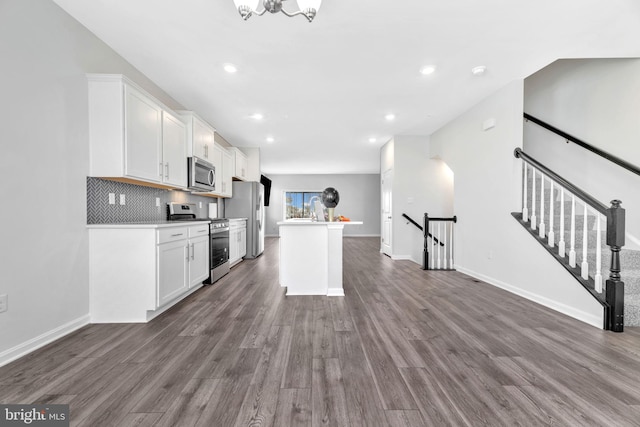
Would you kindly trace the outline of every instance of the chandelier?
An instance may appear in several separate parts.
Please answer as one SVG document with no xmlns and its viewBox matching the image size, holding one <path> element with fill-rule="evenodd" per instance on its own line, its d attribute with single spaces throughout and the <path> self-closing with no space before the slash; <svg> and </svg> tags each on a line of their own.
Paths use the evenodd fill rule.
<svg viewBox="0 0 640 427">
<path fill-rule="evenodd" d="M 261 16 L 266 12 L 274 13 L 281 12 L 287 16 L 290 17 L 301 15 L 305 16 L 309 22 L 312 22 L 321 4 L 321 0 L 297 0 L 300 10 L 295 12 L 289 12 L 284 9 L 282 3 L 288 0 L 233 0 L 242 18 L 247 21 L 253 14 Z M 262 3 L 263 9 L 260 11 L 257 10 L 259 3 Z"/>
</svg>

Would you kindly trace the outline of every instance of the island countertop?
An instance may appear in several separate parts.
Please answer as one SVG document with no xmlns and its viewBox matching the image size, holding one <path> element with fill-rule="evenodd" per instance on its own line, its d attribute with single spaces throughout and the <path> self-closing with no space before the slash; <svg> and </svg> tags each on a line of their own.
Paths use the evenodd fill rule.
<svg viewBox="0 0 640 427">
<path fill-rule="evenodd" d="M 317 226 L 324 225 L 361 225 L 364 223 L 361 221 L 339 221 L 327 222 L 304 220 L 293 220 L 289 220 L 277 222 L 278 227 L 283 225 L 286 226 L 292 225 L 293 226 L 306 226 L 313 225 Z"/>
</svg>

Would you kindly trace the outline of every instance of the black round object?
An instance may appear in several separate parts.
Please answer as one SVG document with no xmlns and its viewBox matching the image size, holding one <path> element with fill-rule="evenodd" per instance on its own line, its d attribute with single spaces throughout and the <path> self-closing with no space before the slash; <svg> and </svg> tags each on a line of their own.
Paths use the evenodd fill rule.
<svg viewBox="0 0 640 427">
<path fill-rule="evenodd" d="M 338 191 L 332 187 L 328 187 L 323 191 L 322 196 L 322 202 L 326 208 L 335 208 L 339 202 L 340 199 Z"/>
</svg>

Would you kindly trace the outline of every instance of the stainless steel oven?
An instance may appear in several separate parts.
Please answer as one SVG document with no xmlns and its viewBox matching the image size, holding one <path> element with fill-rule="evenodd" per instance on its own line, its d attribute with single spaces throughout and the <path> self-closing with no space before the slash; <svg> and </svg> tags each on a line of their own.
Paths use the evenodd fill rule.
<svg viewBox="0 0 640 427">
<path fill-rule="evenodd" d="M 210 265 L 211 269 L 209 281 L 205 282 L 210 284 L 215 282 L 230 271 L 229 256 L 229 219 L 212 219 L 210 226 Z"/>
<path fill-rule="evenodd" d="M 209 234 L 209 261 L 210 273 L 209 278 L 204 281 L 205 284 L 211 284 L 215 282 L 230 271 L 229 254 L 229 232 L 230 228 L 228 219 L 210 219 Z M 170 202 L 167 207 L 168 221 L 199 221 L 196 217 L 194 203 L 188 203 Z"/>
</svg>

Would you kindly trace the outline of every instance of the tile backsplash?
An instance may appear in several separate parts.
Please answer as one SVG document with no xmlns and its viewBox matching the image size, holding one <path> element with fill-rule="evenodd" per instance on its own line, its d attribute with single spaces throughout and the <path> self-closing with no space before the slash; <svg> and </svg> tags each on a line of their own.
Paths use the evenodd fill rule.
<svg viewBox="0 0 640 427">
<path fill-rule="evenodd" d="M 171 202 L 187 202 L 196 204 L 196 214 L 199 219 L 208 217 L 209 203 L 217 203 L 219 217 L 223 217 L 224 203 L 215 198 L 196 195 L 184 191 L 159 189 L 93 177 L 87 177 L 87 224 L 138 222 L 143 221 L 163 221 L 167 219 L 167 205 Z M 115 194 L 115 204 L 109 204 L 109 193 Z M 125 205 L 120 204 L 120 194 L 125 194 Z M 160 206 L 156 206 L 156 198 L 160 199 Z"/>
</svg>

